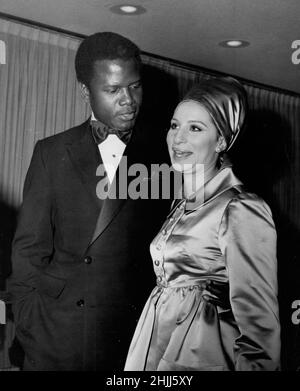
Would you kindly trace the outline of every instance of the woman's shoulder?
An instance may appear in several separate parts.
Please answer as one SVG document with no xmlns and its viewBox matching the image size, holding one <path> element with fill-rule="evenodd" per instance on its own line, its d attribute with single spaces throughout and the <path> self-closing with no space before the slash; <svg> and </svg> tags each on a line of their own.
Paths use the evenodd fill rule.
<svg viewBox="0 0 300 391">
<path fill-rule="evenodd" d="M 232 246 L 238 246 L 242 249 L 252 252 L 263 248 L 267 251 L 273 251 L 276 247 L 276 240 L 277 236 L 276 229 L 271 210 L 268 204 L 261 197 L 254 193 L 241 188 L 229 201 L 225 209 L 220 222 L 218 233 L 219 242 L 223 253 L 225 253 L 225 247 L 229 245 Z"/>
<path fill-rule="evenodd" d="M 247 190 L 243 185 L 237 187 L 231 192 L 231 196 L 228 202 L 225 212 L 226 214 L 237 215 L 241 218 L 251 215 L 270 217 L 272 218 L 272 212 L 270 207 L 264 199 L 255 193 Z"/>
</svg>

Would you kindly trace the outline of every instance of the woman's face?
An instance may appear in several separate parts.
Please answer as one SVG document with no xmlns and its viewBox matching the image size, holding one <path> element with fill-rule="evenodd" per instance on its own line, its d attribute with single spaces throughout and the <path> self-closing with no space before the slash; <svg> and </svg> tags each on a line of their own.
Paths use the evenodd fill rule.
<svg viewBox="0 0 300 391">
<path fill-rule="evenodd" d="M 203 164 L 206 169 L 210 167 L 215 167 L 218 156 L 216 149 L 219 143 L 219 135 L 217 129 L 213 123 L 209 113 L 204 106 L 197 102 L 191 100 L 179 103 L 173 115 L 167 137 L 167 143 L 172 164 L 175 169 L 186 173 L 192 172 L 197 168 L 196 164 Z"/>
</svg>

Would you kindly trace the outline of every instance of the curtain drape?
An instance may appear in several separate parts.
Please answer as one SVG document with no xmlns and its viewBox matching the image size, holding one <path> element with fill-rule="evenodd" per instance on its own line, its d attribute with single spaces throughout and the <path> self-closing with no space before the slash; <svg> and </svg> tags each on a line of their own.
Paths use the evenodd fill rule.
<svg viewBox="0 0 300 391">
<path fill-rule="evenodd" d="M 17 210 L 22 200 L 22 188 L 35 144 L 38 140 L 60 132 L 84 121 L 90 113 L 88 106 L 81 97 L 75 74 L 74 65 L 75 54 L 80 42 L 78 38 L 0 18 L 0 38 L 6 45 L 6 63 L 0 65 L 0 190 L 1 210 Z M 266 187 L 269 192 L 262 193 L 270 202 L 278 221 L 282 226 L 282 253 L 286 253 L 286 247 L 290 247 L 290 254 L 287 250 L 287 258 L 294 260 L 293 268 L 287 267 L 297 278 L 296 259 L 298 255 L 294 243 L 299 242 L 300 220 L 300 155 L 300 96 L 266 88 L 242 81 L 248 93 L 250 109 L 254 113 L 247 130 L 249 135 L 244 143 L 249 147 L 242 155 L 245 172 L 252 176 L 252 183 L 257 190 Z M 144 53 L 142 59 L 144 64 L 161 71 L 172 78 L 176 85 L 176 99 L 180 98 L 192 84 L 213 76 L 213 72 L 188 66 Z M 10 366 L 7 352 L 13 337 L 13 327 L 11 323 L 5 329 L 6 339 L 0 333 L 0 369 Z M 0 222 L 1 226 L 0 237 L 2 247 L 6 248 L 14 228 L 14 222 L 11 218 L 11 227 L 5 219 Z M 286 238 L 290 233 L 289 229 L 293 230 L 292 236 L 296 238 L 291 246 Z M 7 268 L 0 266 L 0 285 L 1 273 L 6 274 Z M 290 301 L 287 301 L 285 308 L 288 314 Z M 281 174 L 273 181 L 276 170 Z M 300 338 L 298 338 L 299 350 L 300 356 Z M 2 256 L 7 258 L 8 251 Z"/>
<path fill-rule="evenodd" d="M 1 89 L 0 112 L 0 193 L 4 202 L 17 207 L 21 200 L 23 182 L 31 157 L 34 145 L 36 141 L 64 130 L 79 122 L 88 115 L 88 108 L 81 97 L 75 75 L 74 66 L 74 59 L 79 40 L 8 21 L 0 19 L 0 39 L 6 43 L 6 64 L 0 64 L 0 81 Z"/>
</svg>

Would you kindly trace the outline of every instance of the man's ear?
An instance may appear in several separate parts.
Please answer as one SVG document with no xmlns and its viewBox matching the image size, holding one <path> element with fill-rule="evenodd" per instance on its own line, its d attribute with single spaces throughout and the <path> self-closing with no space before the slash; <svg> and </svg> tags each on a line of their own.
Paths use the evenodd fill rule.
<svg viewBox="0 0 300 391">
<path fill-rule="evenodd" d="M 85 84 L 81 83 L 80 84 L 80 89 L 81 95 L 85 102 L 86 101 L 88 104 L 90 100 L 89 98 L 90 96 L 88 87 Z"/>
</svg>

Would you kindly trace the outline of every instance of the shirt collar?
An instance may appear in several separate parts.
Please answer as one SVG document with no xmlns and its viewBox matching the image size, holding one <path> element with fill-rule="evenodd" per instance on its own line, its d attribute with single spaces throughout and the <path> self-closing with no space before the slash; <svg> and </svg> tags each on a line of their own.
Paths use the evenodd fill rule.
<svg viewBox="0 0 300 391">
<path fill-rule="evenodd" d="M 193 196 L 193 198 L 187 199 L 179 199 L 175 200 L 170 215 L 173 211 L 173 210 L 182 204 L 186 204 L 184 208 L 188 211 L 192 211 L 198 208 L 211 201 L 220 195 L 227 190 L 233 187 L 237 186 L 241 186 L 244 184 L 234 175 L 232 168 L 232 164 L 229 159 L 225 159 L 219 170 L 216 175 L 209 180 L 204 186 L 197 190 L 197 191 Z"/>
<path fill-rule="evenodd" d="M 187 200 L 187 209 L 192 210 L 196 209 L 217 197 L 227 190 L 233 187 L 243 185 L 243 183 L 237 178 L 233 172 L 231 164 L 223 164 L 217 174 L 212 178 L 204 185 L 204 189 L 199 189 L 194 196 L 193 201 Z"/>
</svg>

